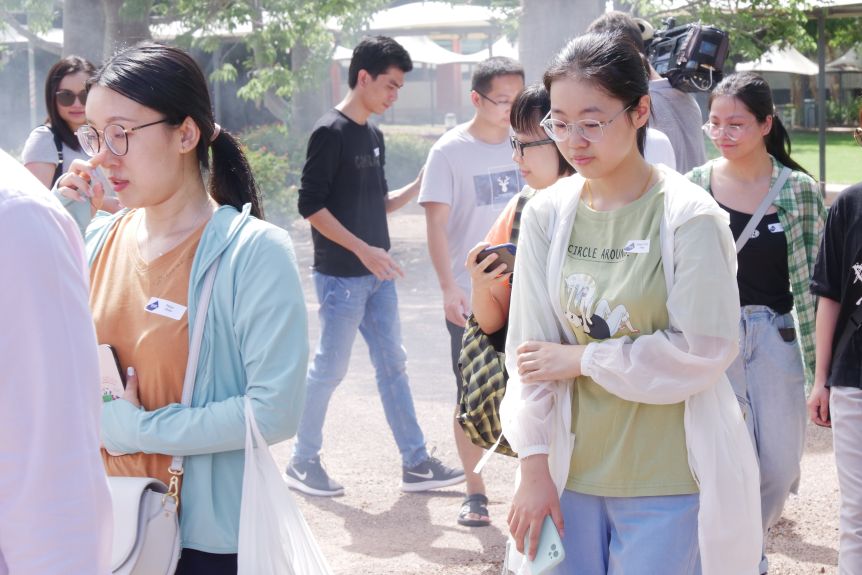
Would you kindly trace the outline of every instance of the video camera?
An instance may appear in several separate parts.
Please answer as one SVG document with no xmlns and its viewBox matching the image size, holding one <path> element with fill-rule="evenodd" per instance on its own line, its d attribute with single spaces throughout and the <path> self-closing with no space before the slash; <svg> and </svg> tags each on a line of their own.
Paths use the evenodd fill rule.
<svg viewBox="0 0 862 575">
<path fill-rule="evenodd" d="M 660 75 L 667 78 L 673 87 L 685 92 L 708 91 L 723 78 L 722 69 L 728 52 L 729 44 L 728 34 L 718 28 L 697 23 L 675 26 L 675 19 L 669 18 L 664 23 L 666 28 L 654 31 L 651 39 L 644 38 L 645 45 L 650 63 Z"/>
</svg>

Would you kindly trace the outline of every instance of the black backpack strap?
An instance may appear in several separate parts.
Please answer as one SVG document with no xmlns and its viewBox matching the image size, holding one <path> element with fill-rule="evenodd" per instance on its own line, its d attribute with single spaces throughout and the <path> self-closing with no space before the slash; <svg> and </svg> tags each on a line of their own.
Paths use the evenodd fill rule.
<svg viewBox="0 0 862 575">
<path fill-rule="evenodd" d="M 833 359 L 838 358 L 849 344 L 853 336 L 859 329 L 862 324 L 862 306 L 858 306 L 848 317 L 842 333 L 837 343 L 834 347 Z"/>
<path fill-rule="evenodd" d="M 62 147 L 62 141 L 58 133 L 48 126 L 52 133 L 54 142 L 58 156 L 58 160 L 56 168 L 52 178 L 51 185 L 52 187 L 64 172 L 64 161 Z"/>
<path fill-rule="evenodd" d="M 531 188 L 527 188 L 519 193 L 512 227 L 510 234 L 509 242 L 516 245 L 518 240 L 521 215 L 526 203 L 535 195 L 536 191 Z"/>
</svg>

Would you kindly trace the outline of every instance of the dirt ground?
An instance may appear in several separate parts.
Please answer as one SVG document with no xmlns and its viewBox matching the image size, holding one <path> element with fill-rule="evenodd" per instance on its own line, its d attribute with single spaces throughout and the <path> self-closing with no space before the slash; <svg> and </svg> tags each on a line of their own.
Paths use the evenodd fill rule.
<svg viewBox="0 0 862 575">
<path fill-rule="evenodd" d="M 345 496 L 334 499 L 295 495 L 333 570 L 337 575 L 490 575 L 499 573 L 506 537 L 506 517 L 513 484 L 515 460 L 494 454 L 484 470 L 493 525 L 474 529 L 458 526 L 456 518 L 463 494 L 463 486 L 422 494 L 402 494 L 399 489 L 401 468 L 397 449 L 385 421 L 364 342 L 359 336 L 354 346 L 349 373 L 332 399 L 324 431 L 323 463 L 331 475 L 345 485 Z M 430 450 L 448 465 L 459 465 L 451 432 L 455 392 L 438 284 L 426 250 L 424 215 L 420 207 L 412 204 L 389 218 L 393 254 L 407 275 L 398 283 L 402 331 L 416 410 Z M 767 548 L 771 575 L 835 574 L 837 570 L 838 491 L 830 431 L 809 426 L 800 493 L 789 500 L 782 519 L 775 528 Z M 307 223 L 299 220 L 291 227 L 308 304 L 312 346 L 317 338 L 317 302 L 310 282 L 311 241 Z M 280 465 L 288 463 L 292 442 L 284 442 L 273 449 Z"/>
</svg>

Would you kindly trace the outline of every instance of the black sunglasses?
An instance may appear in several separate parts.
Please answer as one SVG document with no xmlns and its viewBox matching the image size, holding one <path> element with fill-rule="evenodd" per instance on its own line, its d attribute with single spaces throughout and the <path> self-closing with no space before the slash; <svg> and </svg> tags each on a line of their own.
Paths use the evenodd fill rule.
<svg viewBox="0 0 862 575">
<path fill-rule="evenodd" d="M 554 143 L 554 140 L 549 138 L 525 143 L 519 140 L 514 136 L 510 136 L 510 143 L 513 150 L 517 151 L 522 158 L 524 157 L 524 151 L 526 148 Z"/>
<path fill-rule="evenodd" d="M 77 98 L 80 102 L 82 106 L 86 104 L 88 94 L 86 90 L 83 90 L 77 93 L 70 90 L 63 89 L 56 92 L 56 100 L 59 105 L 66 107 L 72 106 Z"/>
</svg>

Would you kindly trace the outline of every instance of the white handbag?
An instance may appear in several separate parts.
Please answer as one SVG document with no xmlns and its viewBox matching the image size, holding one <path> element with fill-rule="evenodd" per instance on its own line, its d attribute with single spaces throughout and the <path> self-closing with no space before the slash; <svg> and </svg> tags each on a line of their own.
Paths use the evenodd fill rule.
<svg viewBox="0 0 862 575">
<path fill-rule="evenodd" d="M 181 545 L 179 524 L 177 511 L 179 504 L 179 478 L 183 473 L 183 457 L 174 456 L 169 470 L 172 476 L 168 487 L 158 479 L 142 477 L 108 477 L 113 507 L 114 531 L 112 550 L 111 568 L 114 575 L 173 575 L 180 557 Z M 182 405 L 189 407 L 192 397 L 203 331 L 216 272 L 220 258 L 216 258 L 207 271 L 199 301 L 189 349 L 188 362 L 183 385 Z"/>
<path fill-rule="evenodd" d="M 110 477 L 109 484 L 113 505 L 114 530 L 111 563 L 112 574 L 121 575 L 173 574 L 180 555 L 180 541 L 176 498 L 167 495 L 168 487 L 158 479 L 138 477 Z"/>
</svg>

